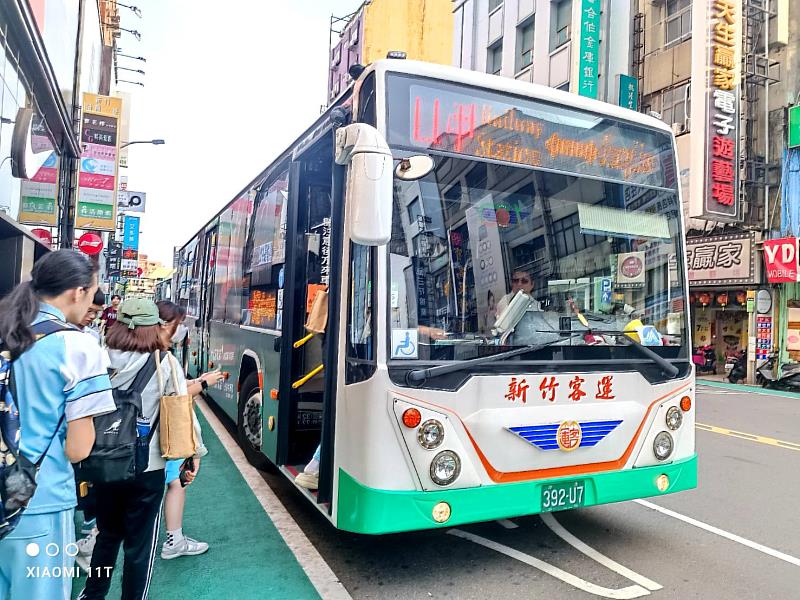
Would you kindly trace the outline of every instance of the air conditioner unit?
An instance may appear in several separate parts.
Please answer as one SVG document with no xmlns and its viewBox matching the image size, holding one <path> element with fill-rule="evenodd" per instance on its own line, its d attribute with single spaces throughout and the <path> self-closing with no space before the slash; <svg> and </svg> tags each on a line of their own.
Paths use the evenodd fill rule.
<svg viewBox="0 0 800 600">
<path fill-rule="evenodd" d="M 673 132 L 677 136 L 686 133 L 687 127 L 685 122 L 681 122 L 677 123 L 672 123 L 671 127 Z"/>
</svg>

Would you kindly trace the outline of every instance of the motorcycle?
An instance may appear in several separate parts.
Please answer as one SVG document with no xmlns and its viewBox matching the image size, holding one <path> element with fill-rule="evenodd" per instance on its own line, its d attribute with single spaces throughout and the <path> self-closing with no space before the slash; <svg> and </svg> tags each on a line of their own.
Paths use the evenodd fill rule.
<svg viewBox="0 0 800 600">
<path fill-rule="evenodd" d="M 737 383 L 740 381 L 745 379 L 747 375 L 747 355 L 746 350 L 741 350 L 738 356 L 732 366 L 728 375 L 728 379 L 730 383 Z"/>
<path fill-rule="evenodd" d="M 695 365 L 695 369 L 698 374 L 711 373 L 716 373 L 716 354 L 714 348 L 710 345 L 705 346 L 698 347 L 693 350 L 692 361 Z"/>
<path fill-rule="evenodd" d="M 774 375 L 774 366 L 777 359 L 776 353 L 771 353 L 765 362 L 756 369 L 756 382 L 766 388 L 794 390 L 800 390 L 800 363 L 792 363 L 782 365 L 780 378 Z"/>
</svg>

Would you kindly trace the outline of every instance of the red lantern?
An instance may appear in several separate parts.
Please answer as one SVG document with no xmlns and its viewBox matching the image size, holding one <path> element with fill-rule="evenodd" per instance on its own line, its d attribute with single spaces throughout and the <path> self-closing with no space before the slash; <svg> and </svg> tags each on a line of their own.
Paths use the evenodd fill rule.
<svg viewBox="0 0 800 600">
<path fill-rule="evenodd" d="M 711 301 L 711 297 L 709 293 L 705 292 L 699 294 L 698 299 L 701 305 L 705 308 Z"/>
<path fill-rule="evenodd" d="M 728 304 L 729 298 L 727 293 L 722 293 L 718 295 L 717 294 L 716 300 L 719 305 L 723 307 L 723 311 Z"/>
<path fill-rule="evenodd" d="M 746 297 L 746 292 L 742 291 L 736 293 L 736 301 L 741 305 L 745 305 L 746 303 L 747 295 Z"/>
</svg>

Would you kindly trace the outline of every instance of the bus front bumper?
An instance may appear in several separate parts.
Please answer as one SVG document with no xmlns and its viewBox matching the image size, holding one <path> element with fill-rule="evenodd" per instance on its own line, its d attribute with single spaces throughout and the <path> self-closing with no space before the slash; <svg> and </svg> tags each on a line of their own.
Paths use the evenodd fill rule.
<svg viewBox="0 0 800 600">
<path fill-rule="evenodd" d="M 691 489 L 697 487 L 697 454 L 690 458 L 668 464 L 614 471 L 590 475 L 481 486 L 477 487 L 426 492 L 385 490 L 366 487 L 357 481 L 344 470 L 340 470 L 337 517 L 337 527 L 344 530 L 367 534 L 379 534 L 454 526 L 469 523 L 541 513 L 542 487 L 554 483 L 579 480 L 584 482 L 585 498 L 583 507 L 667 494 Z M 451 517 L 444 523 L 434 522 L 432 515 L 433 507 L 440 502 L 448 503 L 451 510 Z M 669 485 L 665 491 L 659 491 L 656 481 L 662 475 L 669 477 Z"/>
</svg>

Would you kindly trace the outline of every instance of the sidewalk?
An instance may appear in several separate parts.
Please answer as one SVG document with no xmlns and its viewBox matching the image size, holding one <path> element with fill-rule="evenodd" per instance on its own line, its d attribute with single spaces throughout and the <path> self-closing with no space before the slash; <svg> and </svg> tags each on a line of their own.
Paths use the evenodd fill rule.
<svg viewBox="0 0 800 600">
<path fill-rule="evenodd" d="M 796 399 L 800 400 L 800 394 L 795 392 L 765 388 L 758 386 L 743 384 L 735 384 L 725 381 L 719 381 L 702 377 L 697 377 L 697 385 L 705 385 L 712 387 L 729 390 L 736 391 L 743 393 L 751 393 L 778 396 Z"/>
<path fill-rule="evenodd" d="M 312 599 L 320 597 L 313 584 L 260 502 L 245 480 L 201 410 L 196 410 L 203 429 L 203 437 L 209 453 L 203 460 L 197 480 L 188 490 L 183 529 L 190 536 L 210 543 L 209 551 L 203 555 L 166 560 L 160 559 L 160 547 L 165 538 L 163 520 L 150 591 L 150 599 L 189 600 L 232 598 L 244 600 L 268 598 L 273 599 Z M 119 598 L 121 569 L 117 569 L 108 600 Z M 84 578 L 74 581 L 73 598 L 83 589 Z M 123 563 L 121 548 L 117 567 Z"/>
</svg>

